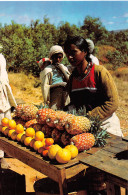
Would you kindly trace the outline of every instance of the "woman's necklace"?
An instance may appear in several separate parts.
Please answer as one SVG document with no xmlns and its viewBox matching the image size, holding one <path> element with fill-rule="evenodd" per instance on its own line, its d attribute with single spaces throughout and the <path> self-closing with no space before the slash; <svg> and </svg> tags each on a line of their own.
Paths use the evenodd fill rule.
<svg viewBox="0 0 128 195">
<path fill-rule="evenodd" d="M 89 62 L 83 72 L 79 75 L 77 77 L 78 80 L 81 80 L 87 76 L 90 71 L 90 64 Z"/>
</svg>

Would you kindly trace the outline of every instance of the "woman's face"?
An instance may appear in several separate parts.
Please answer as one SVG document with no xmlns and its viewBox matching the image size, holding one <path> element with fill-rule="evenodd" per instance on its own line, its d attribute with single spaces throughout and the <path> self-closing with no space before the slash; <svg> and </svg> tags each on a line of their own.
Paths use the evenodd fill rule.
<svg viewBox="0 0 128 195">
<path fill-rule="evenodd" d="M 51 59 L 52 59 L 52 63 L 54 64 L 58 64 L 62 61 L 63 57 L 63 54 L 61 53 L 56 53 L 58 54 L 54 54 Z"/>
<path fill-rule="evenodd" d="M 68 60 L 72 66 L 77 67 L 81 66 L 85 60 L 86 52 L 80 50 L 76 45 L 72 44 L 66 49 L 66 51 L 65 52 L 68 59 Z"/>
</svg>

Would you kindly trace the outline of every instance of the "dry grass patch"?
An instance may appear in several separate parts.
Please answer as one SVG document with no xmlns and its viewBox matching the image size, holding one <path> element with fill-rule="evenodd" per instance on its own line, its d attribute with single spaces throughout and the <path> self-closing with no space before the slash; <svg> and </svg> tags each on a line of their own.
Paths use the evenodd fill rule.
<svg viewBox="0 0 128 195">
<path fill-rule="evenodd" d="M 39 78 L 36 78 L 31 75 L 32 74 L 26 75 L 23 73 L 9 73 L 8 75 L 9 77 L 9 81 L 12 88 L 12 92 L 13 92 L 15 98 L 19 98 L 23 99 L 26 103 L 31 103 L 38 104 L 44 101 L 43 100 L 43 99 L 41 91 L 41 87 L 39 86 L 35 88 L 36 83 L 40 83 L 40 82 Z"/>
</svg>

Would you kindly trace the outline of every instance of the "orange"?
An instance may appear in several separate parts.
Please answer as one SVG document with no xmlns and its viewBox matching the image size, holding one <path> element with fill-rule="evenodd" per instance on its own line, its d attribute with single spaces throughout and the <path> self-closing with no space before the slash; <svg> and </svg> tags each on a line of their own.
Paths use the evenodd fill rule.
<svg viewBox="0 0 128 195">
<path fill-rule="evenodd" d="M 40 141 L 35 141 L 33 145 L 34 150 L 38 151 L 39 148 L 43 146 L 43 143 Z"/>
<path fill-rule="evenodd" d="M 67 145 L 65 148 L 69 150 L 71 153 L 71 159 L 75 158 L 78 154 L 78 150 L 76 146 L 74 145 Z"/>
<path fill-rule="evenodd" d="M 66 163 L 70 161 L 71 159 L 71 153 L 68 149 L 64 148 L 62 149 L 61 147 L 61 149 L 57 151 L 56 156 L 56 160 L 60 163 Z"/>
<path fill-rule="evenodd" d="M 5 117 L 5 119 L 4 117 L 1 121 L 2 126 L 8 126 L 9 120 L 9 119 Z"/>
<path fill-rule="evenodd" d="M 43 141 L 44 137 L 44 133 L 41 131 L 36 131 L 35 136 L 35 140 L 39 141 Z"/>
<path fill-rule="evenodd" d="M 24 133 L 25 135 L 25 131 L 22 133 L 18 133 L 17 135 L 17 139 L 16 137 L 17 141 L 21 141 L 21 138 Z"/>
<path fill-rule="evenodd" d="M 10 129 L 8 132 L 8 137 L 11 137 L 11 134 L 16 131 L 14 129 Z"/>
<path fill-rule="evenodd" d="M 7 136 L 8 136 L 9 128 L 5 128 L 5 130 L 3 132 L 4 135 Z"/>
<path fill-rule="evenodd" d="M 54 142 L 53 138 L 46 138 L 45 140 L 45 144 L 48 146 L 52 145 Z"/>
<path fill-rule="evenodd" d="M 7 127 L 5 125 L 3 128 L 2 126 L 1 132 L 4 133 L 4 132 Z"/>
<path fill-rule="evenodd" d="M 43 149 L 42 154 L 44 157 L 48 156 L 48 150 L 44 150 Z"/>
<path fill-rule="evenodd" d="M 51 145 L 48 151 L 48 155 L 50 159 L 55 159 L 56 154 L 59 149 L 61 149 L 61 147 L 57 144 L 53 145 Z"/>
<path fill-rule="evenodd" d="M 28 135 L 24 140 L 24 144 L 27 146 L 29 146 L 32 139 L 32 137 L 28 137 Z"/>
<path fill-rule="evenodd" d="M 10 119 L 8 123 L 9 130 L 10 129 L 15 129 L 16 128 L 16 124 L 15 120 L 11 119 Z"/>
<path fill-rule="evenodd" d="M 11 135 L 11 139 L 14 140 L 16 140 L 17 136 L 17 133 L 14 131 Z"/>
<path fill-rule="evenodd" d="M 26 134 L 25 132 L 26 136 L 30 137 L 34 137 L 35 136 L 35 132 L 34 128 L 29 127 L 29 128 L 26 129 Z"/>
<path fill-rule="evenodd" d="M 21 141 L 20 139 L 21 143 L 24 143 L 24 139 L 27 137 L 26 134 L 23 134 L 21 137 Z"/>
<path fill-rule="evenodd" d="M 17 125 L 16 126 L 15 131 L 18 133 L 23 133 L 24 132 L 24 128 L 23 125 L 19 124 Z"/>
<path fill-rule="evenodd" d="M 33 148 L 33 145 L 36 140 L 34 139 L 32 139 L 30 143 L 30 147 Z"/>
</svg>

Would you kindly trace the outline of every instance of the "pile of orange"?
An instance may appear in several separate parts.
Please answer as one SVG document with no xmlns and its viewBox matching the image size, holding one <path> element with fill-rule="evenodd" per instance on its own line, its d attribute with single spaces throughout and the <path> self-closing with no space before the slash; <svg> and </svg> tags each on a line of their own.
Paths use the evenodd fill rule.
<svg viewBox="0 0 128 195">
<path fill-rule="evenodd" d="M 65 146 L 65 148 L 60 147 L 58 144 L 54 144 L 54 142 L 53 138 L 45 138 L 44 133 L 41 131 L 40 130 L 36 131 L 34 128 L 30 127 L 29 127 L 25 130 L 22 124 L 16 124 L 15 120 L 6 118 L 3 118 L 1 121 L 2 127 L 1 125 L 0 131 L 6 136 L 12 139 L 13 140 L 15 140 L 24 144 L 25 146 L 33 148 L 33 149 L 44 157 L 49 157 L 50 160 L 57 160 L 57 162 L 62 163 L 66 163 L 70 161 L 72 159 L 78 156 L 78 151 L 77 147 L 73 145 L 69 145 Z"/>
</svg>

